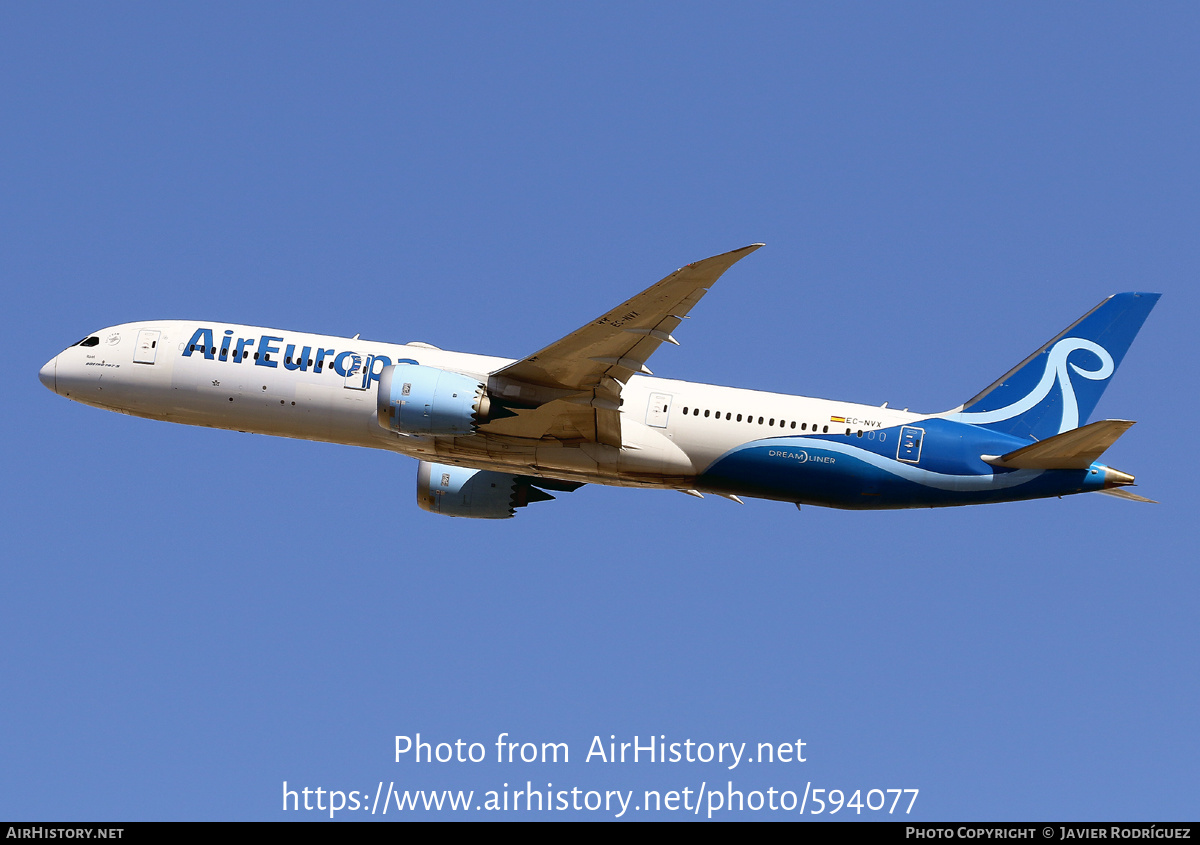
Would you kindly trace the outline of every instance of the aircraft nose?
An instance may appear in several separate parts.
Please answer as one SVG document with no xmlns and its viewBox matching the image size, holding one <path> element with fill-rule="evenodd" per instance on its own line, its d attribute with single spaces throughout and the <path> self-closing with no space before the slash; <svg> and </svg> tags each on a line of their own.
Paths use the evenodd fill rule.
<svg viewBox="0 0 1200 845">
<path fill-rule="evenodd" d="M 57 393 L 56 386 L 56 371 L 57 355 L 41 367 L 39 374 L 39 379 L 43 385 L 52 391 Z"/>
</svg>

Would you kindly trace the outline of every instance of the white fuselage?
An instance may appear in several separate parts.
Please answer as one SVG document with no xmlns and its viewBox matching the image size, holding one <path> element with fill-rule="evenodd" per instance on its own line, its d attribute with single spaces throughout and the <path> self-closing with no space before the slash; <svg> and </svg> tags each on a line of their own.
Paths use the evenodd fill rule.
<svg viewBox="0 0 1200 845">
<path fill-rule="evenodd" d="M 45 366 L 41 377 L 55 392 L 80 402 L 133 415 L 187 424 L 383 449 L 442 463 L 611 485 L 692 488 L 694 479 L 722 455 L 749 441 L 823 431 L 875 433 L 922 417 L 892 409 L 643 376 L 633 376 L 621 394 L 622 448 L 590 442 L 569 447 L 557 442 L 493 436 L 429 437 L 398 434 L 381 426 L 377 414 L 376 380 L 386 364 L 409 362 L 463 373 L 486 383 L 489 374 L 511 363 L 510 359 L 439 350 L 424 344 L 394 344 L 229 324 L 182 321 L 155 321 L 119 325 L 98 332 L 96 346 L 70 346 Z"/>
</svg>

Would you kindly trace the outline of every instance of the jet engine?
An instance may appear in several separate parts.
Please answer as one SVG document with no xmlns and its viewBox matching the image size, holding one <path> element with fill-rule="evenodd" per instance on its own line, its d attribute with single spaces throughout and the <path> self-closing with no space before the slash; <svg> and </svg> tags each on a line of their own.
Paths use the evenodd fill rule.
<svg viewBox="0 0 1200 845">
<path fill-rule="evenodd" d="M 452 466 L 420 461 L 418 473 L 417 496 L 418 505 L 424 510 L 450 516 L 490 519 L 512 518 L 517 507 L 524 507 L 532 501 L 549 500 L 555 498 L 523 482 L 522 478 L 510 474 Z"/>
<path fill-rule="evenodd" d="M 533 502 L 551 500 L 556 498 L 538 487 L 567 492 L 577 489 L 583 484 L 445 465 L 421 460 L 419 464 L 417 483 L 417 500 L 420 507 L 427 511 L 449 516 L 489 519 L 502 519 L 514 516 L 516 508 L 524 507 Z"/>
<path fill-rule="evenodd" d="M 397 364 L 384 368 L 378 381 L 377 410 L 379 424 L 383 427 L 402 434 L 423 435 L 470 435 L 487 420 L 490 407 L 485 385 L 476 379 L 457 373 L 415 364 Z"/>
</svg>

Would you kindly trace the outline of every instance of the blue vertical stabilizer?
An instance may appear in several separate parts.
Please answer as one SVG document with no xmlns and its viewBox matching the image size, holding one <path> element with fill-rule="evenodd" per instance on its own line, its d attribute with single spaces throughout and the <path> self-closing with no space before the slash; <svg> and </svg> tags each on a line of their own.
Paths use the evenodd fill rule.
<svg viewBox="0 0 1200 845">
<path fill-rule="evenodd" d="M 1086 422 L 1160 294 L 1130 292 L 1109 297 L 990 386 L 959 408 L 942 416 L 949 419 L 981 426 L 999 432 L 1041 440 L 1075 428 Z"/>
</svg>

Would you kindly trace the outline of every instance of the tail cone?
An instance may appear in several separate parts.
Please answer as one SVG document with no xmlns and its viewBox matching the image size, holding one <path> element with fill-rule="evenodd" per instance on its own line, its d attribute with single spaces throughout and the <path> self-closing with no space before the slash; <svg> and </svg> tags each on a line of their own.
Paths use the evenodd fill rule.
<svg viewBox="0 0 1200 845">
<path fill-rule="evenodd" d="M 1104 488 L 1131 486 L 1136 482 L 1133 475 L 1111 468 L 1106 468 L 1105 473 Z"/>
</svg>

